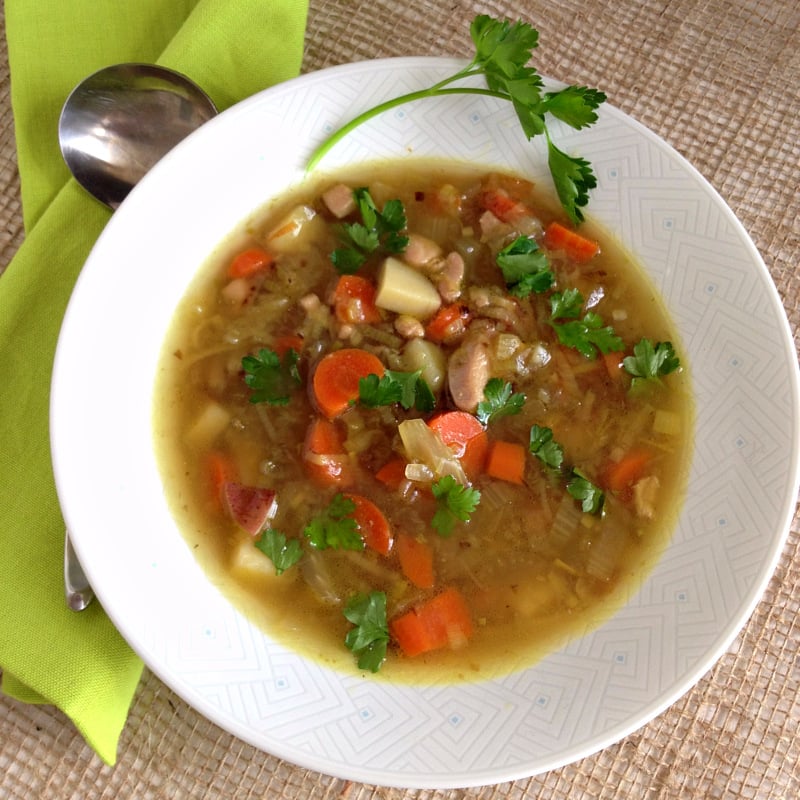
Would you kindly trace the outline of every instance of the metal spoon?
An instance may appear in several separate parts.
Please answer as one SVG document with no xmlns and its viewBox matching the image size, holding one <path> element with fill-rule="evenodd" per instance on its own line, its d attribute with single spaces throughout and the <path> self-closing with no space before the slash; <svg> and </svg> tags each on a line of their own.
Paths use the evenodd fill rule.
<svg viewBox="0 0 800 800">
<path fill-rule="evenodd" d="M 180 73 L 155 65 L 127 63 L 107 67 L 89 76 L 70 93 L 61 112 L 58 131 L 62 155 L 73 176 L 94 197 L 115 210 L 141 178 L 171 149 L 191 132 L 216 115 L 217 111 L 212 101 L 198 86 Z M 72 610 L 81 611 L 91 603 L 94 594 L 73 548 L 68 531 L 65 532 L 64 583 L 67 606 Z"/>
<path fill-rule="evenodd" d="M 86 78 L 68 96 L 61 113 L 58 130 L 60 146 L 65 162 L 76 179 L 88 192 L 113 209 L 117 208 L 138 181 L 171 149 L 191 132 L 216 115 L 217 111 L 212 101 L 198 86 L 180 73 L 155 65 L 128 63 L 106 67 Z"/>
</svg>

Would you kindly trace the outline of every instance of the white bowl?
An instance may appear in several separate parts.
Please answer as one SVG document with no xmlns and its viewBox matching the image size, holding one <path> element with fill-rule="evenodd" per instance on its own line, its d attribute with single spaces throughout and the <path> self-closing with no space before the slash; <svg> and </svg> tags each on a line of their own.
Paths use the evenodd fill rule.
<svg viewBox="0 0 800 800">
<path fill-rule="evenodd" d="M 224 237 L 273 196 L 303 178 L 303 167 L 314 146 L 358 111 L 451 74 L 462 62 L 446 59 L 409 58 L 357 63 L 310 74 L 258 94 L 214 119 L 178 147 L 147 176 L 113 217 L 85 265 L 66 313 L 52 383 L 52 452 L 59 498 L 78 553 L 105 611 L 152 671 L 208 719 L 257 747 L 305 767 L 366 783 L 435 788 L 488 784 L 536 774 L 590 754 L 636 730 L 687 691 L 724 652 L 752 611 L 771 576 L 788 532 L 798 488 L 798 372 L 794 345 L 778 294 L 754 245 L 720 197 L 685 160 L 659 138 L 612 107 L 602 106 L 598 125 L 578 133 L 557 124 L 556 143 L 589 159 L 599 178 L 588 212 L 611 229 L 641 260 L 667 302 L 689 356 L 697 409 L 697 436 L 687 498 L 670 546 L 636 595 L 609 622 L 520 673 L 472 684 L 409 687 L 337 673 L 288 651 L 241 616 L 205 577 L 176 527 L 163 496 L 150 433 L 155 366 L 171 316 L 194 273 Z M 382 157 L 440 156 L 500 166 L 548 181 L 542 146 L 524 140 L 510 105 L 490 98 L 464 95 L 418 102 L 386 113 L 352 134 L 326 157 L 322 169 Z"/>
</svg>

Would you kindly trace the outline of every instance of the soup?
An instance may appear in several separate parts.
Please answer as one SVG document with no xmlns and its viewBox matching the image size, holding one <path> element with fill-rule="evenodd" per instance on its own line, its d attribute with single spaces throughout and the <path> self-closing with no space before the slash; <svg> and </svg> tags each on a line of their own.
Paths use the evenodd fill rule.
<svg viewBox="0 0 800 800">
<path fill-rule="evenodd" d="M 667 543 L 682 502 L 693 435 L 693 410 L 687 368 L 672 324 L 653 286 L 627 253 L 606 233 L 586 222 L 577 232 L 564 222 L 553 202 L 522 177 L 420 160 L 413 167 L 382 165 L 320 179 L 270 206 L 214 253 L 186 295 L 168 335 L 157 381 L 154 426 L 166 491 L 186 540 L 211 578 L 248 616 L 285 645 L 340 669 L 377 673 L 397 681 L 466 680 L 514 671 L 602 622 L 634 592 Z"/>
</svg>

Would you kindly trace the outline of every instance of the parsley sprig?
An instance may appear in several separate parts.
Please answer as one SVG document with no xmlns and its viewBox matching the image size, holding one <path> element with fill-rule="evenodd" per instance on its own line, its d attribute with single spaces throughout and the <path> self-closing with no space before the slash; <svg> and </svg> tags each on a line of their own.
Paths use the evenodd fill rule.
<svg viewBox="0 0 800 800">
<path fill-rule="evenodd" d="M 299 356 L 294 349 L 287 350 L 282 360 L 275 351 L 269 348 L 262 348 L 254 355 L 247 355 L 242 358 L 242 367 L 245 373 L 244 382 L 252 391 L 249 399 L 252 404 L 266 402 L 273 405 L 287 405 L 292 391 L 302 383 L 298 368 Z"/>
<path fill-rule="evenodd" d="M 372 373 L 359 380 L 359 402 L 366 407 L 373 408 L 399 403 L 406 410 L 414 408 L 424 413 L 428 413 L 434 409 L 436 402 L 435 397 L 429 385 L 421 376 L 421 370 L 406 372 L 386 370 L 383 376 L 379 378 L 376 374 Z"/>
<path fill-rule="evenodd" d="M 307 170 L 313 169 L 330 149 L 361 124 L 383 112 L 414 100 L 463 93 L 492 96 L 511 102 L 527 139 L 545 135 L 548 157 L 548 165 L 559 200 L 570 219 L 576 224 L 583 220 L 582 208 L 588 204 L 588 191 L 596 187 L 596 179 L 589 163 L 582 158 L 570 156 L 555 145 L 546 120 L 550 115 L 577 130 L 592 125 L 598 119 L 596 109 L 607 99 L 602 92 L 583 86 L 572 85 L 553 92 L 545 92 L 541 76 L 529 63 L 534 49 L 538 46 L 538 31 L 523 21 L 512 22 L 478 14 L 471 23 L 470 32 L 475 48 L 475 55 L 463 69 L 426 89 L 412 92 L 386 101 L 359 115 L 334 133 L 315 150 L 308 163 Z M 486 88 L 471 86 L 454 87 L 450 84 L 477 76 L 484 76 Z"/>
<path fill-rule="evenodd" d="M 253 544 L 272 561 L 277 575 L 281 574 L 299 561 L 303 554 L 302 545 L 298 539 L 293 538 L 289 539 L 281 532 L 272 528 L 267 528 Z"/>
<path fill-rule="evenodd" d="M 331 548 L 353 550 L 363 550 L 365 546 L 357 524 L 352 515 L 356 508 L 355 503 L 350 499 L 341 494 L 337 493 L 326 508 L 311 520 L 304 529 L 304 533 L 312 545 L 317 549 L 324 549 Z"/>
<path fill-rule="evenodd" d="M 551 288 L 554 282 L 554 276 L 549 267 L 549 261 L 546 255 L 539 247 L 535 240 L 521 236 L 497 253 L 496 262 L 500 268 L 507 286 L 511 294 L 521 298 L 529 296 L 532 292 L 541 293 Z"/>
<path fill-rule="evenodd" d="M 481 495 L 479 490 L 457 483 L 452 476 L 446 475 L 431 485 L 432 492 L 437 502 L 437 509 L 430 524 L 442 537 L 450 537 L 458 521 L 467 522 L 479 503 Z"/>
<path fill-rule="evenodd" d="M 597 313 L 590 311 L 580 318 L 583 302 L 583 298 L 580 292 L 575 288 L 553 293 L 550 297 L 551 313 L 550 322 L 561 344 L 574 348 L 588 359 L 595 359 L 599 351 L 603 353 L 624 350 L 624 344 L 621 338 L 616 334 L 611 326 L 604 326 L 602 319 Z"/>
<path fill-rule="evenodd" d="M 343 612 L 346 619 L 355 626 L 346 633 L 345 644 L 358 658 L 357 665 L 361 669 L 377 672 L 385 659 L 389 637 L 386 607 L 386 596 L 384 592 L 374 591 L 368 594 L 357 594 L 349 600 Z"/>
<path fill-rule="evenodd" d="M 513 392 L 512 384 L 505 382 L 498 378 L 490 378 L 484 388 L 484 399 L 477 404 L 476 416 L 483 425 L 487 425 L 491 422 L 504 416 L 515 415 L 520 413 L 525 402 L 526 394 Z"/>
<path fill-rule="evenodd" d="M 405 251 L 409 238 L 403 234 L 407 224 L 405 210 L 401 201 L 397 199 L 388 200 L 380 212 L 367 188 L 362 187 L 353 190 L 353 196 L 362 221 L 342 224 L 341 233 L 344 246 L 331 252 L 331 260 L 340 274 L 351 274 L 357 272 L 371 254 L 378 252 L 396 254 Z"/>
</svg>

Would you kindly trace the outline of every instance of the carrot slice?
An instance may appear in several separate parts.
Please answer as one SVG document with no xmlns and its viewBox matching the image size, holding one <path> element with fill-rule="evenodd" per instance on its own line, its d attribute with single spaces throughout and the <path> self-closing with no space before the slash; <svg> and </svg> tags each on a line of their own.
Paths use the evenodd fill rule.
<svg viewBox="0 0 800 800">
<path fill-rule="evenodd" d="M 380 312 L 375 303 L 376 288 L 368 279 L 358 275 L 342 275 L 339 279 L 333 294 L 333 306 L 336 317 L 340 322 L 354 324 L 366 323 L 371 324 L 379 322 L 381 318 Z"/>
<path fill-rule="evenodd" d="M 526 460 L 525 448 L 520 444 L 512 442 L 497 440 L 489 444 L 485 465 L 485 472 L 492 477 L 509 482 L 523 484 Z"/>
<path fill-rule="evenodd" d="M 396 548 L 402 571 L 411 583 L 419 588 L 428 589 L 433 587 L 435 582 L 433 549 L 429 543 L 405 533 L 399 533 L 396 542 Z"/>
<path fill-rule="evenodd" d="M 578 263 L 585 263 L 595 256 L 600 250 L 600 244 L 583 236 L 559 223 L 554 221 L 549 224 L 545 230 L 544 237 L 544 243 L 549 250 L 561 250 L 571 259 Z"/>
<path fill-rule="evenodd" d="M 250 277 L 271 267 L 275 261 L 274 256 L 262 248 L 258 247 L 251 247 L 240 252 L 233 258 L 228 267 L 228 276 L 231 278 L 237 278 Z"/>
<path fill-rule="evenodd" d="M 470 316 L 468 309 L 460 304 L 454 303 L 440 308 L 425 327 L 426 338 L 438 343 L 454 339 L 465 332 Z"/>
<path fill-rule="evenodd" d="M 211 495 L 220 506 L 222 502 L 222 490 L 224 485 L 228 482 L 237 480 L 237 471 L 236 466 L 232 459 L 225 453 L 218 451 L 211 451 L 206 457 L 206 473 L 208 476 Z"/>
<path fill-rule="evenodd" d="M 645 448 L 636 448 L 626 453 L 620 460 L 609 463 L 603 472 L 603 483 L 607 489 L 620 492 L 627 490 L 643 476 L 653 457 L 653 452 Z"/>
<path fill-rule="evenodd" d="M 430 428 L 438 433 L 443 442 L 451 448 L 459 459 L 464 469 L 470 476 L 474 476 L 482 471 L 488 447 L 488 438 L 482 425 L 475 416 L 463 411 L 448 411 L 435 416 L 427 423 Z"/>
<path fill-rule="evenodd" d="M 406 460 L 398 456 L 392 458 L 383 465 L 375 474 L 376 479 L 391 489 L 397 489 L 405 479 Z"/>
<path fill-rule="evenodd" d="M 344 450 L 344 440 L 335 423 L 322 417 L 315 417 L 308 427 L 304 443 L 303 456 L 305 469 L 312 478 L 323 485 L 336 485 L 343 486 L 352 484 L 354 480 L 353 468 Z"/>
<path fill-rule="evenodd" d="M 372 501 L 361 495 L 348 493 L 343 496 L 355 503 L 355 509 L 350 516 L 354 519 L 366 546 L 385 556 L 389 554 L 393 544 L 393 539 L 391 529 L 387 519 L 383 513 Z"/>
<path fill-rule="evenodd" d="M 405 655 L 412 657 L 430 651 L 447 647 L 455 648 L 465 643 L 473 635 L 473 625 L 469 609 L 462 594 L 453 587 L 449 587 L 424 603 L 396 618 L 390 624 L 390 633 Z"/>
<path fill-rule="evenodd" d="M 302 351 L 304 343 L 304 339 L 300 335 L 292 334 L 287 334 L 278 337 L 273 341 L 272 346 L 276 354 L 282 359 L 288 350 L 293 349 L 299 355 Z"/>
<path fill-rule="evenodd" d="M 344 412 L 359 395 L 359 380 L 371 374 L 376 374 L 379 378 L 383 376 L 385 369 L 380 360 L 373 354 L 357 348 L 345 348 L 328 354 L 322 358 L 315 371 L 312 384 L 315 401 L 319 410 L 329 418 L 333 418 Z"/>
</svg>

